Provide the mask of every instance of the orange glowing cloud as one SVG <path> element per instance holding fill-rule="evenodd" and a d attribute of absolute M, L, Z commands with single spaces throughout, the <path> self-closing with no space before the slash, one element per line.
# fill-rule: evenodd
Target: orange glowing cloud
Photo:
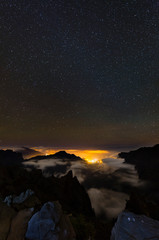
<path fill-rule="evenodd" d="M 81 157 L 83 159 L 89 164 L 102 163 L 102 159 L 111 157 L 112 158 L 114 154 L 113 152 L 105 150 L 96 150 L 88 149 L 82 150 L 76 149 L 55 149 L 43 147 L 38 147 L 33 149 L 41 152 L 41 153 L 45 155 L 49 155 L 54 154 L 59 151 L 63 151 L 65 150 L 67 153 L 74 154 L 77 156 Z"/>

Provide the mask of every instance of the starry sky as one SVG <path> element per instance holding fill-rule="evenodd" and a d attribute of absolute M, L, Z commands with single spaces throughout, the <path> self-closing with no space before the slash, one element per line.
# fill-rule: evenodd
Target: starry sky
<path fill-rule="evenodd" d="M 159 140 L 159 4 L 159 0 L 146 0 L 142 1 L 136 0 L 72 0 L 0 0 L 0 145 L 11 145 L 46 146 L 106 149 L 128 146 L 129 147 L 156 144 Z"/>

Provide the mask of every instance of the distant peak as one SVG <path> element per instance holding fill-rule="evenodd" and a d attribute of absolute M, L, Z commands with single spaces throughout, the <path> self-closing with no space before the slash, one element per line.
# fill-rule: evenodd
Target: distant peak
<path fill-rule="evenodd" d="M 35 159 L 39 160 L 44 159 L 55 159 L 53 158 L 57 159 L 57 158 L 65 160 L 74 160 L 72 161 L 77 160 L 82 160 L 81 158 L 73 154 L 68 153 L 65 151 L 59 151 L 54 154 L 49 155 L 45 156 L 47 155 L 42 155 L 31 158 L 31 159 Z"/>

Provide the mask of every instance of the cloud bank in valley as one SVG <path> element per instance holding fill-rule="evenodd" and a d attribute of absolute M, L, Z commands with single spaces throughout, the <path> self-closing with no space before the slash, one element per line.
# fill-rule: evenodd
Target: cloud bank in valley
<path fill-rule="evenodd" d="M 102 189 L 92 188 L 91 187 L 88 191 L 89 196 L 91 200 L 92 206 L 94 208 L 96 215 L 102 217 L 102 215 L 105 219 L 105 216 L 110 219 L 117 216 L 121 210 L 125 208 L 125 201 L 129 199 L 129 195 L 121 192 L 117 192 L 109 189 L 100 188 Z"/>
<path fill-rule="evenodd" d="M 126 200 L 128 200 L 130 191 L 135 188 L 144 186 L 145 183 L 139 179 L 136 171 L 133 165 L 127 164 L 123 164 L 123 160 L 119 159 L 111 158 L 103 159 L 103 163 L 89 164 L 83 160 L 79 160 L 73 161 L 65 159 L 53 159 L 33 160 L 27 161 L 23 164 L 28 167 L 34 167 L 42 170 L 45 176 L 49 176 L 53 174 L 54 176 L 59 177 L 65 175 L 68 171 L 72 170 L 73 174 L 77 177 L 80 182 L 86 189 L 90 197 L 92 205 L 94 209 L 97 216 L 102 216 L 107 218 L 111 218 L 115 217 L 123 210 L 125 206 Z"/>

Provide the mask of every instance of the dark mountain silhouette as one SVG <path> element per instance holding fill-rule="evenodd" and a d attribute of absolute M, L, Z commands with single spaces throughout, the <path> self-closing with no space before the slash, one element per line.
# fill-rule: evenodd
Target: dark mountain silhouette
<path fill-rule="evenodd" d="M 159 175 L 158 177 L 159 169 L 159 144 L 156 145 L 152 147 L 146 147 L 140 148 L 136 150 L 128 152 L 121 152 L 118 156 L 125 159 L 125 163 L 134 164 L 139 176 L 140 179 L 146 180 L 145 187 L 141 193 L 141 191 L 136 189 L 136 191 L 131 193 L 130 198 L 127 203 L 126 205 L 126 209 L 133 212 L 137 214 L 143 214 L 149 217 L 159 220 L 159 180 L 158 182 Z"/>
<path fill-rule="evenodd" d="M 117 155 L 121 158 L 124 158 L 126 163 L 129 163 L 135 165 L 136 170 L 138 171 L 139 177 L 140 178 L 146 180 L 152 181 L 156 183 L 158 183 L 159 162 L 159 144 L 156 145 L 152 147 L 146 147 L 140 148 L 136 150 L 128 152 L 122 152 Z"/>
<path fill-rule="evenodd" d="M 28 160 L 35 160 L 50 159 L 56 159 L 71 160 L 82 160 L 81 158 L 73 154 L 70 154 L 65 151 L 60 151 L 54 154 L 48 155 L 42 155 L 31 158 Z"/>
<path fill-rule="evenodd" d="M 24 160 L 22 154 L 22 153 L 11 151 L 13 150 L 0 150 L 0 165 L 17 165 L 21 164 Z"/>

